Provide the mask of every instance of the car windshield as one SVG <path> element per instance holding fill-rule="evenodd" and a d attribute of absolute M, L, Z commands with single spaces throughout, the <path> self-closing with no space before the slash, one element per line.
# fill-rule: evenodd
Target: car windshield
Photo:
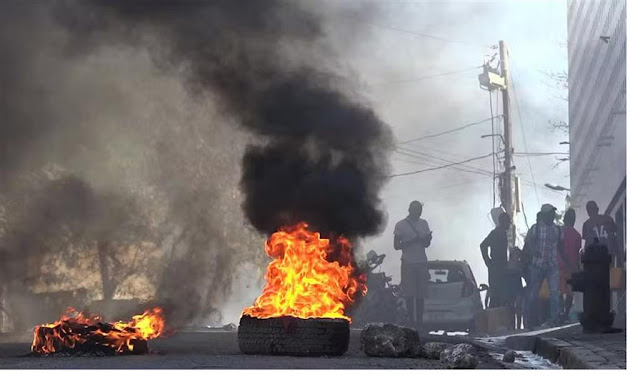
<path fill-rule="evenodd" d="M 429 281 L 431 283 L 448 283 L 463 282 L 467 279 L 463 271 L 459 266 L 451 265 L 439 265 L 435 266 L 430 266 L 429 273 L 430 278 Z"/>

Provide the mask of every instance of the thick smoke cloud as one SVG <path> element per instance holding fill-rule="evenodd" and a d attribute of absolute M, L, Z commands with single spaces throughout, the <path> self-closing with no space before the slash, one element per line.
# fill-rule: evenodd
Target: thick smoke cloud
<path fill-rule="evenodd" d="M 3 277 L 11 273 L 10 297 L 27 291 L 36 265 L 61 246 L 86 248 L 86 253 L 96 252 L 96 241 L 112 241 L 123 248 L 149 243 L 164 255 L 126 270 L 123 274 L 145 275 L 156 287 L 155 298 L 166 302 L 174 325 L 203 321 L 211 317 L 229 294 L 235 270 L 242 262 L 264 262 L 260 235 L 243 225 L 244 218 L 260 233 L 269 234 L 282 226 L 304 220 L 323 233 L 335 232 L 355 238 L 377 233 L 385 223 L 377 195 L 387 170 L 386 150 L 391 139 L 389 130 L 332 67 L 333 53 L 324 43 L 323 17 L 292 2 L 102 1 L 2 2 L 0 16 L 0 164 L 0 228 Z M 237 197 L 233 185 L 238 185 L 244 195 Z M 102 297 L 120 291 L 104 289 Z"/>
<path fill-rule="evenodd" d="M 301 40 L 311 46 L 322 36 L 321 20 L 292 3 L 275 1 L 259 2 L 100 1 L 89 4 L 70 3 L 58 11 L 62 20 L 88 47 L 110 40 L 118 32 L 122 41 L 137 44 L 151 36 L 153 41 L 148 43 L 156 59 L 174 69 L 185 68 L 187 80 L 194 89 L 211 92 L 248 129 L 264 137 L 265 144 L 249 147 L 244 155 L 242 185 L 245 195 L 244 210 L 253 227 L 268 235 L 284 225 L 292 225 L 302 220 L 324 233 L 333 232 L 355 237 L 377 233 L 385 221 L 377 195 L 387 168 L 385 151 L 390 141 L 390 131 L 370 109 L 351 99 L 335 86 L 335 79 L 320 70 L 294 62 L 282 52 L 280 45 Z"/>

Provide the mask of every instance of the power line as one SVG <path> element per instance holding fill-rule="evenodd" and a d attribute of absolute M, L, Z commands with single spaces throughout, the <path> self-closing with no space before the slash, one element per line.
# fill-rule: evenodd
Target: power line
<path fill-rule="evenodd" d="M 390 178 L 402 176 L 411 175 L 424 172 L 437 170 L 473 161 L 489 157 L 495 154 L 491 153 L 486 155 L 485 155 L 468 159 L 464 161 L 453 163 L 448 164 L 437 167 L 433 167 L 414 171 L 404 173 L 394 174 L 387 177 Z"/>
<path fill-rule="evenodd" d="M 496 171 L 496 179 L 494 179 L 494 186 L 500 193 L 499 184 L 501 183 L 496 184 L 497 179 L 499 174 L 504 172 L 504 165 L 502 161 L 500 161 L 500 157 L 498 153 L 504 152 L 505 148 L 503 146 L 503 141 L 495 136 L 492 138 L 494 142 L 497 142 L 497 150 L 495 154 L 495 160 L 497 168 Z M 502 112 L 500 108 L 502 104 L 499 102 L 500 94 L 499 92 L 495 92 L 495 112 L 496 116 L 499 112 Z M 502 205 L 500 197 L 498 205 Z"/>
<path fill-rule="evenodd" d="M 481 46 L 485 48 L 489 48 L 491 46 L 487 45 L 481 44 L 449 39 L 437 36 L 422 32 L 404 29 L 391 26 L 387 26 L 378 24 L 368 23 L 369 24 L 376 27 L 390 30 L 398 32 L 410 34 L 440 41 L 444 42 L 462 44 L 472 46 Z"/>
<path fill-rule="evenodd" d="M 401 144 L 405 144 L 413 142 L 424 139 L 433 138 L 459 131 L 470 127 L 484 123 L 488 121 L 492 121 L 495 119 L 501 118 L 503 116 L 496 116 L 490 118 L 467 124 L 460 127 L 448 130 L 443 131 L 439 133 L 427 135 L 398 143 Z"/>
<path fill-rule="evenodd" d="M 568 155 L 571 153 L 565 152 L 540 152 L 536 153 L 522 152 L 515 152 L 517 153 L 513 153 L 513 155 L 520 156 L 538 156 L 557 155 Z"/>
<path fill-rule="evenodd" d="M 396 154 L 398 154 L 403 155 L 407 157 L 416 159 L 420 161 L 419 163 L 417 162 L 415 163 L 424 166 L 425 164 L 430 165 L 440 165 L 443 163 L 439 163 L 421 156 L 415 155 L 408 153 L 402 152 L 395 150 Z"/>
<path fill-rule="evenodd" d="M 447 151 L 442 150 L 439 148 L 435 148 L 431 146 L 424 146 L 420 144 L 414 143 L 406 143 L 411 147 L 419 148 L 419 149 L 431 151 L 446 155 L 452 157 L 453 157 L 454 161 L 463 159 L 463 155 L 459 153 L 455 153 Z"/>
<path fill-rule="evenodd" d="M 515 82 L 512 74 L 511 79 L 511 84 L 513 89 L 514 97 L 516 104 L 516 108 L 519 122 L 522 134 L 523 141 L 526 153 L 528 150 L 525 131 L 523 125 L 520 110 L 520 108 L 517 96 Z M 537 185 L 535 179 L 534 173 L 532 168 L 531 161 L 529 156 L 527 156 L 528 165 L 534 185 L 534 189 L 536 197 L 538 204 L 540 204 Z"/>
<path fill-rule="evenodd" d="M 434 78 L 468 72 L 472 70 L 475 70 L 483 66 L 475 66 L 472 67 L 455 71 L 445 72 L 432 75 L 427 75 L 413 78 L 409 79 L 385 82 L 384 83 L 370 84 L 368 85 L 373 87 L 390 85 L 416 82 Z"/>
<path fill-rule="evenodd" d="M 493 170 L 492 193 L 492 208 L 495 207 L 496 201 L 496 189 L 495 185 L 496 171 L 496 166 L 495 143 L 495 131 L 494 120 L 492 100 L 492 95 L 490 90 L 488 93 L 489 97 L 489 101 L 491 118 L 491 129 L 492 135 L 491 139 L 492 143 L 492 166 Z"/>
<path fill-rule="evenodd" d="M 411 158 L 418 159 L 422 161 L 421 164 L 428 164 L 432 163 L 437 164 L 443 164 L 434 161 L 430 159 L 426 158 L 421 155 L 419 155 L 420 153 L 414 151 L 408 152 L 398 151 L 401 150 L 397 148 L 393 150 L 395 153 L 406 156 Z M 403 150 L 408 150 L 406 149 L 401 149 Z"/>
<path fill-rule="evenodd" d="M 393 158 L 393 160 L 395 160 L 406 163 L 421 165 L 423 165 L 425 164 L 424 160 L 423 162 L 420 162 L 408 160 L 401 158 Z"/>
<path fill-rule="evenodd" d="M 491 176 L 493 175 L 489 172 L 483 172 L 471 169 L 469 169 L 462 167 L 456 167 L 457 163 L 440 163 L 432 161 L 430 162 L 426 161 L 428 162 L 418 163 L 423 165 L 427 164 L 442 165 L 444 164 L 452 166 L 447 169 L 459 171 L 467 173 L 475 174 L 483 176 Z"/>
<path fill-rule="evenodd" d="M 441 157 L 428 154 L 427 153 L 414 150 L 407 148 L 402 147 L 400 148 L 396 148 L 395 151 L 400 154 L 406 155 L 410 155 L 414 158 L 423 159 L 428 162 L 431 162 L 439 165 L 444 164 L 456 164 L 456 161 Z M 481 173 L 484 175 L 491 175 L 491 172 L 485 169 L 475 167 L 467 165 L 460 165 L 460 167 L 475 172 Z M 414 154 L 418 156 L 415 156 L 410 154 Z M 404 151 L 398 151 L 402 149 Z"/>
<path fill-rule="evenodd" d="M 439 157 L 430 155 L 433 159 L 434 158 L 444 161 L 448 163 L 452 163 L 460 160 L 464 160 L 462 154 L 453 153 L 441 150 L 431 147 L 432 146 L 427 147 L 413 143 L 408 144 L 417 148 L 424 150 L 433 151 L 446 155 L 453 157 L 454 160 L 448 159 L 443 157 Z M 476 167 L 469 165 L 461 165 L 460 167 L 484 173 L 488 175 L 492 172 L 482 168 Z M 429 155 L 421 152 L 420 155 Z M 403 147 L 402 147 L 403 150 L 409 150 Z M 500 150 L 500 148 L 497 149 Z"/>
<path fill-rule="evenodd" d="M 418 190 L 412 189 L 410 193 L 434 193 L 442 191 L 442 190 L 454 188 L 478 182 L 489 178 L 488 177 L 484 178 L 478 178 L 457 183 L 440 186 L 432 187 L 428 189 L 422 189 Z M 427 199 L 430 201 L 438 200 L 447 199 L 455 195 L 455 193 L 440 193 L 439 196 L 431 196 Z M 391 199 L 406 198 L 407 194 L 406 192 L 404 193 L 396 193 L 383 197 L 386 199 Z"/>
<path fill-rule="evenodd" d="M 423 160 L 428 163 L 430 162 L 438 165 L 447 164 L 452 164 L 457 165 L 457 162 L 456 162 L 443 158 L 420 152 L 413 150 L 405 148 L 398 148 L 394 150 L 400 154 Z M 477 168 L 470 166 L 461 165 L 460 167 L 452 167 L 452 169 L 483 175 L 491 175 L 491 172 L 483 169 Z M 404 150 L 409 153 L 402 152 L 397 150 Z M 410 155 L 415 154 L 417 155 Z"/>

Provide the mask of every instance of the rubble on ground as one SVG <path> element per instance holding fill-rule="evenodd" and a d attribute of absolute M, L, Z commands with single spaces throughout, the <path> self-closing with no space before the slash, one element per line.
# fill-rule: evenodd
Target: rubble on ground
<path fill-rule="evenodd" d="M 501 359 L 505 362 L 511 363 L 515 362 L 515 359 L 518 353 L 512 350 L 508 350 L 503 356 L 503 359 Z"/>
<path fill-rule="evenodd" d="M 420 341 L 418 332 L 413 329 L 392 324 L 384 323 L 371 323 L 366 326 L 361 335 L 361 347 L 367 356 L 378 357 L 418 357 L 423 354 L 423 350 Z"/>
<path fill-rule="evenodd" d="M 233 323 L 229 323 L 229 324 L 223 326 L 222 329 L 229 331 L 237 331 L 237 325 Z"/>
<path fill-rule="evenodd" d="M 471 344 L 461 343 L 463 344 L 458 344 L 451 347 L 447 348 L 441 352 L 440 359 L 446 368 L 453 369 L 472 369 L 476 368 L 479 362 L 475 355 L 475 349 Z"/>
<path fill-rule="evenodd" d="M 427 342 L 422 346 L 423 352 L 423 356 L 428 359 L 439 360 L 442 352 L 453 345 L 449 343 L 439 342 Z"/>

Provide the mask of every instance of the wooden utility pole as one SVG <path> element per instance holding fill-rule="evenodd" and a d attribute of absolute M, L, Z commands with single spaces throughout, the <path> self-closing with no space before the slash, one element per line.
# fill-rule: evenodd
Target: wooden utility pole
<path fill-rule="evenodd" d="M 501 75 L 504 80 L 505 85 L 502 90 L 503 102 L 503 110 L 505 155 L 504 164 L 505 170 L 503 182 L 503 188 L 501 191 L 501 199 L 504 205 L 503 206 L 507 214 L 511 217 L 512 223 L 511 228 L 508 233 L 509 244 L 510 248 L 515 246 L 515 206 L 514 202 L 515 198 L 514 191 L 512 155 L 513 154 L 512 139 L 512 131 L 510 109 L 510 104 L 509 89 L 510 85 L 509 68 L 509 56 L 507 46 L 505 41 L 501 40 L 499 43 Z"/>

